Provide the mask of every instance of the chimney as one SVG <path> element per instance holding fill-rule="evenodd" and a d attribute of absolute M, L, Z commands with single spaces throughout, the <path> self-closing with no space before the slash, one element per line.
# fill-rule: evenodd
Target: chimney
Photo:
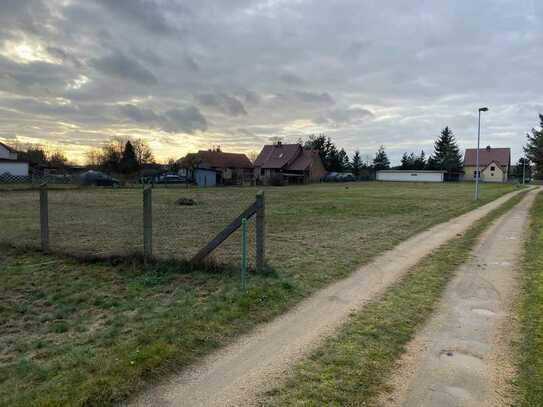
<path fill-rule="evenodd" d="M 282 141 L 278 140 L 277 142 L 277 146 L 280 147 L 282 146 Z"/>
<path fill-rule="evenodd" d="M 491 150 L 491 146 L 489 144 L 486 148 L 487 151 L 490 151 Z"/>

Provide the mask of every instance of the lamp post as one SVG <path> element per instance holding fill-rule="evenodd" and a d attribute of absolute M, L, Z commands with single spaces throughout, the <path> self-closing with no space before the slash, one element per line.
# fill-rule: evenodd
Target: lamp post
<path fill-rule="evenodd" d="M 487 112 L 489 108 L 485 107 L 482 107 L 478 109 L 478 130 L 477 139 L 476 162 L 476 179 L 475 196 L 475 200 L 479 200 L 479 188 L 480 168 L 480 161 L 479 157 L 480 143 L 480 139 L 481 117 L 481 112 Z"/>

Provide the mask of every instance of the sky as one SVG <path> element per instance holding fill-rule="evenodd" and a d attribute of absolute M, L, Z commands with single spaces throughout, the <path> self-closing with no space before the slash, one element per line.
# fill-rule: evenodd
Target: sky
<path fill-rule="evenodd" d="M 521 156 L 526 132 L 539 125 L 538 113 L 543 113 L 543 2 L 516 0 L 397 0 L 393 1 L 349 0 L 0 0 L 0 140 L 9 144 L 37 143 L 64 150 L 73 161 L 84 161 L 85 153 L 115 136 L 130 137 L 148 142 L 159 160 L 181 157 L 189 152 L 219 146 L 223 151 L 255 153 L 277 136 L 290 143 L 317 133 L 325 133 L 350 154 L 359 149 L 363 157 L 372 157 L 381 143 L 394 163 L 398 162 L 403 152 L 432 152 L 433 142 L 445 125 L 451 127 L 462 149 L 476 146 L 478 107 L 489 106 L 489 111 L 482 116 L 481 146 L 511 147 L 514 162 Z"/>

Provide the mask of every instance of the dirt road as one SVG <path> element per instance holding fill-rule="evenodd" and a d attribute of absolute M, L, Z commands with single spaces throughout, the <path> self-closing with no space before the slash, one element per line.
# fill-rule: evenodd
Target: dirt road
<path fill-rule="evenodd" d="M 381 404 L 389 406 L 422 407 L 438 406 L 443 407 L 473 407 L 509 405 L 508 398 L 511 394 L 508 384 L 514 371 L 512 367 L 509 344 L 512 330 L 511 307 L 517 287 L 517 271 L 522 248 L 522 238 L 527 225 L 529 210 L 538 191 L 533 191 L 526 196 L 523 201 L 491 226 L 483 235 L 474 249 L 472 259 L 459 268 L 456 276 L 448 287 L 437 311 L 429 322 L 410 344 L 391 383 L 395 390 L 391 395 L 384 397 Z"/>
<path fill-rule="evenodd" d="M 281 378 L 294 363 L 317 345 L 322 337 L 332 332 L 342 324 L 353 310 L 358 310 L 369 300 L 376 297 L 431 251 L 465 230 L 475 221 L 481 218 L 511 197 L 511 193 L 469 213 L 434 227 L 407 240 L 356 271 L 349 277 L 331 285 L 304 301 L 296 308 L 250 334 L 239 338 L 235 343 L 203 359 L 199 364 L 165 381 L 140 395 L 130 402 L 131 406 L 225 406 L 250 405 L 259 393 L 266 390 L 275 381 Z"/>

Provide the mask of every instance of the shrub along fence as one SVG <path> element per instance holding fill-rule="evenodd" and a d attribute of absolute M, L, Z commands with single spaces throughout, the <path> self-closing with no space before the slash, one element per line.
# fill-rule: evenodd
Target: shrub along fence
<path fill-rule="evenodd" d="M 218 263 L 238 265 L 242 257 L 242 222 L 246 219 L 248 253 L 251 267 L 263 272 L 265 263 L 265 200 L 263 191 L 251 197 L 246 191 L 232 190 L 232 194 L 214 194 L 210 191 L 201 194 L 197 191 L 182 188 L 154 189 L 150 186 L 140 189 L 122 189 L 88 188 L 73 190 L 50 190 L 44 185 L 37 191 L 16 191 L 4 192 L 0 198 L 0 241 L 15 246 L 30 246 L 39 247 L 45 252 L 58 252 L 83 257 L 109 257 L 113 256 L 142 255 L 147 262 L 157 259 L 175 259 L 199 263 L 211 260 Z"/>

